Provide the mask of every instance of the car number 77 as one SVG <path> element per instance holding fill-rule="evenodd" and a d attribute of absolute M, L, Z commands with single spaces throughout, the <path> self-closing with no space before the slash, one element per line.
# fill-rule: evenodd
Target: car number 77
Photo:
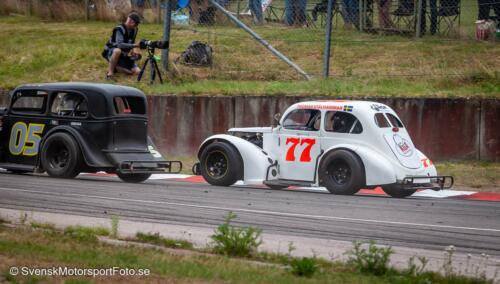
<path fill-rule="evenodd" d="M 297 145 L 302 145 L 307 144 L 301 153 L 299 161 L 302 162 L 309 162 L 311 161 L 311 157 L 310 153 L 313 146 L 316 142 L 316 139 L 306 138 L 287 137 L 286 141 L 286 145 L 291 144 L 287 151 L 286 157 L 286 161 L 296 161 L 295 152 Z"/>

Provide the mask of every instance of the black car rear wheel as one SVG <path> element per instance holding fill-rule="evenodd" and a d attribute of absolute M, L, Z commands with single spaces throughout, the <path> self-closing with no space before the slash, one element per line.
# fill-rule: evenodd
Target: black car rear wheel
<path fill-rule="evenodd" d="M 337 150 L 327 154 L 321 163 L 319 174 L 320 179 L 320 183 L 326 187 L 330 193 L 342 195 L 352 195 L 358 192 L 365 184 L 364 166 L 358 156 L 351 152 L 346 150 Z"/>
<path fill-rule="evenodd" d="M 118 176 L 122 181 L 130 183 L 139 183 L 147 180 L 151 175 L 152 174 L 146 173 L 131 173 L 127 174 L 121 173 L 117 173 Z"/>
<path fill-rule="evenodd" d="M 243 177 L 243 164 L 241 156 L 233 146 L 224 142 L 214 142 L 206 147 L 202 152 L 200 160 L 201 170 L 201 174 L 208 183 L 219 186 L 230 186 Z"/>
<path fill-rule="evenodd" d="M 78 144 L 73 137 L 68 134 L 60 132 L 61 133 L 56 133 L 47 138 L 43 145 L 41 153 L 41 163 L 44 170 L 52 177 L 67 178 L 73 178 L 79 174 L 82 168 L 83 160 L 81 152 Z"/>

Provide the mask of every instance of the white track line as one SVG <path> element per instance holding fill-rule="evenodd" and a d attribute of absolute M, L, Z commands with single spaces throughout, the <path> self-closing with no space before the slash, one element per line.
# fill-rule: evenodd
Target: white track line
<path fill-rule="evenodd" d="M 32 193 L 44 195 L 91 198 L 98 199 L 137 203 L 156 204 L 187 207 L 204 209 L 219 210 L 259 214 L 279 216 L 308 218 L 351 222 L 359 222 L 379 224 L 398 225 L 421 227 L 428 227 L 446 229 L 454 229 L 476 231 L 496 232 L 500 233 L 500 229 L 482 228 L 467 227 L 444 225 L 427 224 L 406 222 L 389 221 L 366 219 L 353 218 L 329 216 L 315 215 L 292 213 L 272 211 L 225 207 L 209 206 L 160 201 L 117 198 L 93 195 L 58 193 L 50 193 L 39 191 L 8 188 L 0 187 L 0 190 L 8 191 Z"/>

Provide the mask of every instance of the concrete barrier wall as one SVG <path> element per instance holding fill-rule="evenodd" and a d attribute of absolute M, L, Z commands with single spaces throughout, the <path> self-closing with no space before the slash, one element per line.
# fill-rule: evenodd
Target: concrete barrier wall
<path fill-rule="evenodd" d="M 386 104 L 395 109 L 408 129 L 415 145 L 433 160 L 473 160 L 500 161 L 500 99 L 423 99 L 385 98 L 363 98 Z M 274 113 L 283 113 L 288 106 L 300 101 L 311 100 L 306 97 L 276 96 L 241 96 L 233 97 L 211 96 L 183 96 L 166 95 L 162 96 L 148 96 L 150 123 L 150 135 L 163 153 L 172 156 L 189 156 L 195 154 L 200 143 L 207 137 L 213 134 L 224 133 L 229 127 L 270 126 L 273 122 Z M 7 96 L 0 94 L 0 105 L 7 105 Z"/>
<path fill-rule="evenodd" d="M 364 98 L 386 104 L 394 108 L 407 127 L 416 146 L 433 160 L 479 160 L 500 161 L 500 100 L 490 99 L 477 100 L 459 99 L 400 99 Z M 202 141 L 211 134 L 224 133 L 229 127 L 270 126 L 273 122 L 274 113 L 284 112 L 288 106 L 300 101 L 310 100 L 309 98 L 284 96 L 280 97 L 242 96 L 238 97 L 174 96 L 155 96 L 149 98 L 151 122 L 150 127 L 150 133 L 162 151 L 170 155 L 180 156 L 185 155 L 193 155 Z"/>

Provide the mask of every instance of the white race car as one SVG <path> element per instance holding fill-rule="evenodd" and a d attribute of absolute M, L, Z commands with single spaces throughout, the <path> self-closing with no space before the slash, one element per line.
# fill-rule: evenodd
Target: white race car
<path fill-rule="evenodd" d="M 324 186 L 333 194 L 353 195 L 363 188 L 371 189 L 381 186 L 388 195 L 399 198 L 410 196 L 418 189 L 430 189 L 439 190 L 453 186 L 453 176 L 437 176 L 436 168 L 428 158 L 414 146 L 405 127 L 394 111 L 386 105 L 374 102 L 330 100 L 331 101 L 314 101 L 297 103 L 288 108 L 283 115 L 275 127 L 243 128 L 230 128 L 227 134 L 214 135 L 208 138 L 201 144 L 198 154 L 199 162 L 193 168 L 194 174 L 201 174 L 209 184 L 221 186 L 229 186 L 241 180 L 246 184 L 264 184 L 272 188 L 285 188 L 291 186 Z"/>

